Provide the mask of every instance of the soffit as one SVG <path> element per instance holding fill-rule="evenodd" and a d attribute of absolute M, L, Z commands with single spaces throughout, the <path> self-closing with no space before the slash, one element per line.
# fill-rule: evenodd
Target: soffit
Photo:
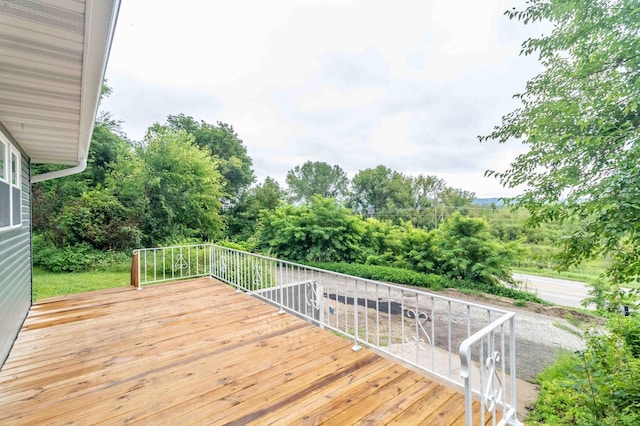
<path fill-rule="evenodd" d="M 50 163 L 75 165 L 86 159 L 98 101 L 119 5 L 119 0 L 20 0 L 16 1 L 0 0 L 0 121 L 34 163 Z"/>

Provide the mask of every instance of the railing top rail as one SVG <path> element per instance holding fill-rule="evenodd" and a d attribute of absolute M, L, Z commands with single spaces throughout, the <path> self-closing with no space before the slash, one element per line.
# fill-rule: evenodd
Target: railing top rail
<path fill-rule="evenodd" d="M 198 244 L 179 245 L 171 246 L 160 247 L 144 248 L 140 248 L 133 251 L 143 251 L 164 250 L 169 249 L 190 248 L 195 247 L 214 246 L 216 246 L 210 243 L 202 243 Z"/>
<path fill-rule="evenodd" d="M 515 313 L 511 312 L 507 312 L 507 314 L 500 317 L 493 321 L 464 340 L 459 347 L 459 353 L 461 360 L 461 374 L 465 379 L 469 374 L 469 362 L 472 346 L 480 341 L 492 332 L 508 321 L 515 317 Z"/>
<path fill-rule="evenodd" d="M 253 256 L 267 260 L 274 261 L 293 266 L 305 268 L 324 273 L 327 273 L 346 278 L 364 281 L 389 287 L 393 289 L 404 291 L 409 291 L 426 296 L 435 298 L 444 301 L 452 302 L 482 309 L 489 309 L 495 312 L 504 315 L 513 313 L 502 309 L 461 300 L 431 293 L 425 291 L 412 288 L 408 288 L 401 285 L 393 284 L 375 280 L 359 277 L 337 272 L 297 263 L 254 253 L 251 253 L 214 244 L 210 246 L 243 254 L 249 254 Z"/>

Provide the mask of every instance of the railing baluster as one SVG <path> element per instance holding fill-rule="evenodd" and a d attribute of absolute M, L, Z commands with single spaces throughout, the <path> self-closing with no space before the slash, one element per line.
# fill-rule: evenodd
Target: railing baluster
<path fill-rule="evenodd" d="M 379 300 L 380 302 L 379 293 L 379 286 L 376 282 L 376 288 L 375 292 L 376 296 L 376 346 L 380 346 L 380 305 Z"/>
<path fill-rule="evenodd" d="M 353 302 L 354 309 L 353 314 L 354 312 L 354 345 L 352 348 L 353 351 L 358 351 L 363 348 L 359 344 L 359 327 L 358 304 L 358 282 L 357 278 L 354 282 L 354 304 Z"/>
<path fill-rule="evenodd" d="M 431 302 L 431 310 L 430 314 L 431 322 L 431 370 L 434 371 L 435 369 L 435 348 L 436 344 L 435 325 L 435 299 L 432 295 L 430 298 Z"/>
<path fill-rule="evenodd" d="M 451 333 L 452 329 L 452 322 L 451 305 L 451 301 L 448 301 L 448 309 L 447 313 L 448 323 L 448 377 L 451 381 L 452 359 L 451 355 L 452 347 L 452 337 Z"/>

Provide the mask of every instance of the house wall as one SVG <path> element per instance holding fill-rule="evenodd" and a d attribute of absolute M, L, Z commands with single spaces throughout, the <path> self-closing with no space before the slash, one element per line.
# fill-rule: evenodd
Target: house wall
<path fill-rule="evenodd" d="M 30 179 L 30 166 L 29 159 L 20 151 L 20 166 L 21 198 L 22 202 L 21 213 L 21 222 L 19 226 L 7 228 L 0 228 L 0 369 L 4 363 L 25 319 L 32 302 L 32 273 L 31 234 L 31 202 Z M 0 127 L 0 136 L 4 141 L 9 141 L 19 150 L 20 148 L 15 141 L 5 135 Z M 0 203 L 7 203 L 4 199 Z"/>

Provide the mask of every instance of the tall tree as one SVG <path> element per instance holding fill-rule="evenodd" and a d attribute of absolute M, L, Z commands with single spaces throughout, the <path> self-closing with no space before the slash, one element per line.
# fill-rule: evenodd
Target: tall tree
<path fill-rule="evenodd" d="M 215 126 L 202 121 L 198 122 L 193 118 L 182 114 L 168 116 L 167 123 L 171 129 L 184 131 L 192 135 L 195 139 L 195 145 L 209 152 L 213 157 L 217 158 L 218 169 L 226 181 L 225 190 L 233 203 L 246 188 L 254 182 L 255 176 L 252 167 L 252 162 L 242 141 L 235 132 L 232 126 L 219 121 Z"/>
<path fill-rule="evenodd" d="M 239 198 L 238 202 L 225 211 L 225 217 L 228 227 L 226 231 L 226 236 L 234 240 L 244 241 L 253 236 L 256 232 L 261 210 L 274 211 L 284 200 L 285 192 L 273 178 L 266 177 L 263 183 L 250 188 L 244 191 Z"/>
<path fill-rule="evenodd" d="M 488 171 L 488 175 L 496 175 L 506 187 L 524 187 L 522 194 L 510 201 L 513 205 L 526 207 L 531 214 L 529 223 L 533 224 L 576 217 L 586 220 L 584 227 L 566 236 L 562 260 L 562 266 L 569 266 L 602 253 L 608 254 L 613 261 L 608 273 L 613 282 L 622 283 L 640 278 L 640 146 L 638 140 L 640 133 L 640 7 L 638 0 L 577 0 L 569 1 L 531 0 L 525 9 L 507 11 L 509 18 L 524 22 L 549 21 L 552 28 L 550 32 L 524 42 L 521 53 L 525 55 L 537 54 L 544 68 L 543 72 L 528 82 L 524 93 L 516 95 L 521 104 L 515 111 L 503 117 L 501 125 L 479 140 L 518 141 L 527 145 L 530 150 L 516 158 L 508 169 L 502 172 Z"/>
<path fill-rule="evenodd" d="M 352 181 L 352 193 L 351 204 L 354 209 L 367 216 L 385 219 L 391 219 L 395 221 L 408 218 L 413 203 L 411 197 L 411 184 L 404 175 L 380 164 L 377 168 L 361 170 L 355 175 Z"/>
<path fill-rule="evenodd" d="M 205 151 L 196 146 L 192 136 L 183 131 L 174 131 L 168 127 L 154 126 L 149 131 L 139 154 L 141 166 L 129 166 L 129 170 L 140 172 L 139 176 L 129 176 L 133 180 L 138 179 L 140 196 L 148 199 L 142 227 L 146 245 L 156 245 L 188 239 L 204 240 L 219 237 L 223 228 L 223 222 L 220 214 L 223 182 L 214 159 Z"/>
<path fill-rule="evenodd" d="M 444 181 L 436 176 L 424 175 L 421 174 L 415 177 L 409 177 L 410 190 L 412 201 L 412 211 L 411 220 L 414 226 L 419 227 L 427 227 L 432 229 L 437 227 L 444 211 L 441 196 L 442 192 L 447 188 Z"/>
<path fill-rule="evenodd" d="M 328 198 L 333 198 L 339 201 L 345 200 L 348 190 L 348 179 L 343 169 L 337 165 L 332 166 L 324 162 L 314 161 L 315 162 L 307 161 L 301 166 L 297 166 L 293 169 L 288 171 L 286 179 L 290 201 L 297 202 L 308 203 L 314 195 L 318 195 Z"/>

